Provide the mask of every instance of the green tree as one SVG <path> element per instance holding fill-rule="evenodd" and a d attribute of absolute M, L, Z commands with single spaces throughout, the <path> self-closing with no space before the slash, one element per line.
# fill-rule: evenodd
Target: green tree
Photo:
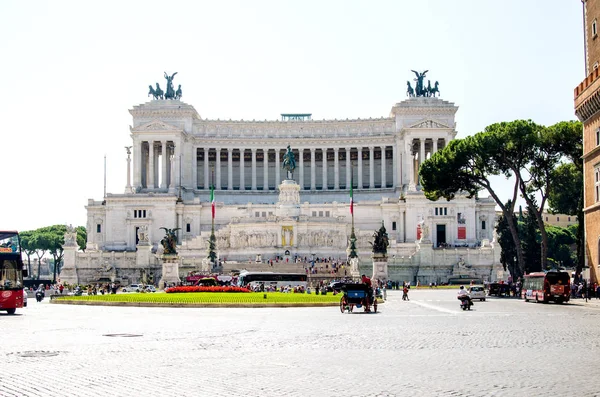
<path fill-rule="evenodd" d="M 520 225 L 520 233 L 524 255 L 525 265 L 525 273 L 538 272 L 542 270 L 541 257 L 541 246 L 540 239 L 541 241 L 536 215 L 531 211 L 529 205 L 527 208 L 527 214 L 524 218 L 523 222 Z M 535 199 L 532 200 L 535 204 Z"/>
<path fill-rule="evenodd" d="M 517 268 L 517 252 L 512 235 L 504 214 L 499 219 L 496 226 L 496 230 L 498 237 L 498 242 L 501 248 L 500 261 L 504 269 L 509 271 L 512 276 L 518 273 Z M 513 223 L 517 223 L 516 216 L 512 213 Z M 510 207 L 511 203 L 505 204 Z"/>
<path fill-rule="evenodd" d="M 550 212 L 555 213 L 560 213 L 576 216 L 578 222 L 577 231 L 575 235 L 577 240 L 576 271 L 578 277 L 585 263 L 585 227 L 583 210 L 584 200 L 583 171 L 583 160 L 580 155 L 583 151 L 583 124 L 577 121 L 569 121 L 555 124 L 551 128 L 558 131 L 557 134 L 564 136 L 569 136 L 572 138 L 560 143 L 563 152 L 569 161 L 558 166 L 553 173 L 553 182 L 550 186 L 549 195 L 549 202 Z"/>
<path fill-rule="evenodd" d="M 530 146 L 528 161 L 524 163 L 508 162 L 512 171 L 518 178 L 520 191 L 528 206 L 528 212 L 535 216 L 541 236 L 541 265 L 543 269 L 547 268 L 548 239 L 542 215 L 552 186 L 555 185 L 554 177 L 556 168 L 567 159 L 573 156 L 573 152 L 582 138 L 581 129 L 575 128 L 578 123 L 572 122 L 562 122 L 547 128 L 536 124 L 530 121 L 517 120 L 505 125 L 506 131 L 509 135 L 511 142 L 521 145 L 524 143 Z M 534 194 L 540 197 L 539 207 L 534 200 Z"/>
<path fill-rule="evenodd" d="M 488 126 L 483 132 L 461 139 L 455 139 L 424 162 L 420 170 L 421 180 L 425 195 L 428 199 L 436 201 L 441 198 L 452 200 L 458 192 L 467 193 L 467 198 L 475 197 L 479 190 L 487 190 L 497 204 L 501 208 L 516 250 L 517 264 L 512 274 L 514 278 L 522 277 L 524 271 L 523 264 L 523 255 L 519 238 L 514 210 L 519 188 L 518 175 L 513 186 L 512 199 L 505 204 L 492 187 L 490 177 L 502 175 L 509 179 L 513 174 L 512 168 L 507 164 L 515 165 L 524 164 L 531 151 L 526 143 L 521 144 L 506 132 L 505 123 Z"/>
<path fill-rule="evenodd" d="M 81 251 L 85 252 L 87 241 L 87 232 L 86 228 L 82 226 L 78 226 L 76 229 L 77 235 L 77 243 Z"/>
<path fill-rule="evenodd" d="M 43 236 L 44 242 L 44 248 L 51 254 L 54 260 L 53 273 L 53 283 L 56 282 L 57 273 L 59 273 L 64 253 L 62 247 L 64 243 L 64 236 L 67 230 L 66 225 L 55 225 L 51 226 L 38 229 L 38 232 Z"/>
<path fill-rule="evenodd" d="M 550 225 L 546 225 L 546 230 L 549 242 L 548 249 L 548 258 L 552 258 L 555 263 L 556 267 L 560 267 L 571 268 L 575 264 L 575 260 L 571 246 L 577 242 L 576 236 L 570 228 L 564 228 Z"/>
<path fill-rule="evenodd" d="M 20 233 L 19 232 L 20 237 L 22 252 L 26 254 L 28 265 L 28 273 L 29 277 L 32 277 L 31 257 L 36 251 L 35 247 L 33 244 L 33 237 L 34 231 L 25 231 Z"/>
<path fill-rule="evenodd" d="M 32 240 L 31 244 L 35 249 L 35 253 L 37 257 L 38 261 L 37 274 L 37 280 L 40 280 L 41 266 L 41 260 L 46 253 L 48 249 L 48 244 L 46 236 L 44 233 L 39 232 L 39 228 L 33 231 Z"/>

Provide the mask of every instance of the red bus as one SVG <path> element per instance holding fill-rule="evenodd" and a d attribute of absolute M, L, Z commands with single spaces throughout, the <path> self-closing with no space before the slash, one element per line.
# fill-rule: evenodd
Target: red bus
<path fill-rule="evenodd" d="M 5 311 L 9 314 L 14 314 L 17 308 L 21 308 L 24 306 L 23 277 L 27 275 L 27 271 L 24 268 L 21 253 L 20 239 L 17 231 L 0 231 L 0 310 Z"/>
<path fill-rule="evenodd" d="M 551 301 L 558 303 L 568 302 L 570 298 L 571 288 L 570 276 L 568 272 L 552 271 L 546 272 L 536 272 L 525 275 L 521 294 L 523 299 L 527 302 L 531 300 L 544 303 Z"/>

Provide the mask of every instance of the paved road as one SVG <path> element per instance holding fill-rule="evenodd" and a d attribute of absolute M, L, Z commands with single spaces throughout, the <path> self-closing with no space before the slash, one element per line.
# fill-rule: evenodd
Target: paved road
<path fill-rule="evenodd" d="M 461 312 L 453 290 L 411 290 L 411 302 L 403 302 L 399 291 L 388 291 L 388 300 L 376 314 L 341 314 L 337 308 L 186 309 L 75 306 L 38 303 L 30 298 L 29 306 L 14 316 L 0 315 L 0 396 L 393 396 L 542 396 L 555 395 L 600 396 L 600 304 L 543 305 L 510 299 L 492 299 L 476 304 L 471 312 Z"/>

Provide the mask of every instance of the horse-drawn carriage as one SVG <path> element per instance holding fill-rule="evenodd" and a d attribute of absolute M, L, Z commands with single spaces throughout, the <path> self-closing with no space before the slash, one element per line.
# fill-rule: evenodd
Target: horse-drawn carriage
<path fill-rule="evenodd" d="M 365 312 L 377 312 L 377 300 L 373 293 L 373 288 L 366 284 L 358 284 L 346 283 L 341 286 L 341 290 L 343 294 L 340 300 L 340 311 L 343 313 L 347 311 L 349 313 L 353 311 L 354 307 L 360 308 L 363 307 Z"/>

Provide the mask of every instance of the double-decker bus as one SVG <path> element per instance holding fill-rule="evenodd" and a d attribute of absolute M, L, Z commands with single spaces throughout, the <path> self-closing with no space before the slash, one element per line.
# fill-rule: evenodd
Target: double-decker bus
<path fill-rule="evenodd" d="M 525 275 L 523 283 L 521 295 L 526 302 L 533 300 L 545 303 L 551 301 L 559 303 L 568 302 L 570 298 L 571 288 L 571 280 L 568 272 L 554 271 L 546 272 L 535 272 Z"/>
<path fill-rule="evenodd" d="M 238 277 L 238 286 L 245 287 L 249 285 L 253 288 L 262 284 L 265 286 L 274 286 L 278 288 L 287 286 L 296 287 L 300 286 L 305 287 L 307 286 L 307 275 L 302 273 L 287 273 L 265 272 L 251 272 L 243 271 Z"/>
<path fill-rule="evenodd" d="M 14 314 L 17 308 L 22 308 L 24 304 L 23 287 L 23 277 L 27 275 L 22 261 L 20 239 L 17 231 L 0 231 L 0 310 L 5 310 L 9 314 Z"/>

